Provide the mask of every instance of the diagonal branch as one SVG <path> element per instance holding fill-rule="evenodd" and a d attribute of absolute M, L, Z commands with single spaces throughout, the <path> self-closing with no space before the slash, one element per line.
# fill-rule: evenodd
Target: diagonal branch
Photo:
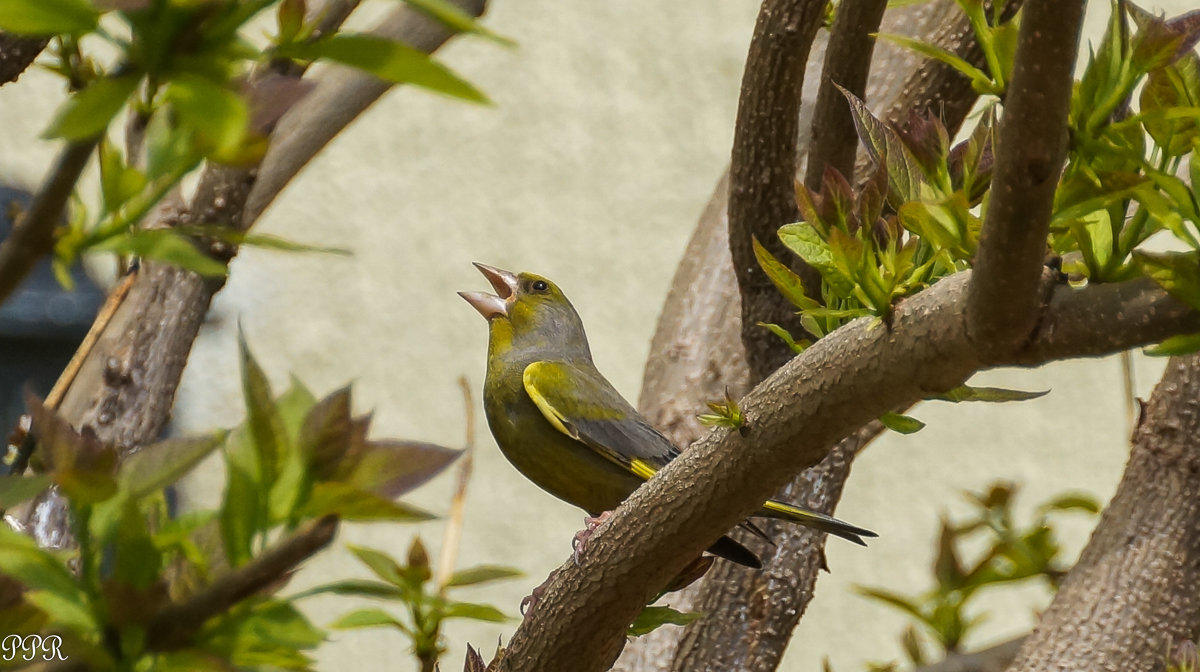
<path fill-rule="evenodd" d="M 1029 0 L 1020 27 L 1013 74 L 998 132 L 996 162 L 987 212 L 974 265 L 976 272 L 971 290 L 968 327 L 971 336 L 979 342 L 985 358 L 998 358 L 1021 347 L 1033 330 L 1039 313 L 1035 310 L 1042 298 L 1036 294 L 1046 253 L 1051 207 L 1069 141 L 1067 123 L 1075 64 L 1085 4 L 1082 0 Z"/>
<path fill-rule="evenodd" d="M 761 383 L 741 401 L 748 424 L 739 431 L 716 429 L 638 489 L 590 539 L 588 556 L 578 566 L 568 561 L 551 581 L 538 606 L 518 628 L 501 669 L 605 670 L 621 651 L 624 630 L 649 598 L 706 547 L 747 515 L 793 475 L 824 458 L 834 443 L 878 415 L 957 386 L 986 363 L 967 334 L 966 310 L 971 273 L 963 271 L 897 304 L 891 329 L 881 329 L 869 318 L 858 319 L 814 344 Z M 1099 333 L 1111 328 L 1112 305 L 1093 312 L 1079 310 L 1078 340 L 1067 344 L 1059 333 L 1037 332 L 1030 340 L 1029 352 L 1056 352 L 1059 357 L 1096 353 L 1099 344 L 1125 350 L 1194 328 L 1200 316 L 1157 288 L 1146 289 L 1151 298 L 1071 288 L 1047 273 L 1037 294 L 1051 299 L 1038 308 L 1045 324 L 1055 322 L 1050 306 L 1075 308 L 1106 300 L 1153 306 L 1139 316 L 1140 328 L 1118 330 L 1128 340 L 1116 343 Z M 986 365 L 1039 362 L 1037 356 L 1021 353 L 1003 361 L 987 360 Z"/>
<path fill-rule="evenodd" d="M 63 211 L 77 181 L 98 142 L 98 138 L 87 141 L 69 143 L 56 160 L 55 164 L 34 198 L 27 211 L 22 214 L 10 234 L 0 245 L 0 302 L 4 301 L 20 284 L 31 271 L 39 260 L 53 251 L 55 242 L 54 233 L 61 221 Z"/>
<path fill-rule="evenodd" d="M 651 346 L 639 408 L 679 446 L 687 446 L 705 433 L 694 415 L 709 400 L 719 398 L 727 388 L 738 399 L 750 388 L 740 331 L 740 304 L 728 245 L 727 176 L 722 180 L 702 216 L 678 268 Z M 803 553 L 811 547 L 811 536 L 801 527 L 782 525 L 770 533 L 778 545 L 764 572 L 741 572 L 718 564 L 702 581 L 669 598 L 673 607 L 693 611 L 698 601 L 712 617 L 690 625 L 688 631 L 704 633 L 693 638 L 696 642 L 724 642 L 723 655 L 756 657 L 754 664 L 770 669 L 782 654 L 784 642 L 777 639 L 774 646 L 760 646 L 759 631 L 790 632 L 810 599 L 818 572 Z M 912 114 L 940 113 L 949 128 L 957 128 L 976 98 L 968 80 L 950 67 L 884 42 L 877 51 L 866 94 L 879 105 L 883 117 L 904 121 Z M 887 11 L 882 30 L 910 35 L 942 47 L 981 67 L 984 59 L 966 17 L 953 0 L 938 0 Z M 832 513 L 851 458 L 866 438 L 857 433 L 833 450 L 826 460 L 796 478 L 780 496 Z M 671 667 L 673 659 L 690 660 L 693 668 L 705 667 L 710 652 L 694 645 L 676 655 L 680 630 L 664 627 L 627 644 L 615 669 L 625 672 L 660 672 Z M 751 621 L 756 596 L 770 589 L 772 605 L 764 621 Z M 816 105 L 808 99 L 801 109 L 801 128 L 810 125 Z M 803 158 L 810 146 L 811 132 L 800 135 L 798 154 Z M 821 58 L 826 33 L 817 34 L 812 58 Z M 805 91 L 816 91 L 819 72 L 808 71 Z M 791 591 L 774 590 L 786 576 Z M 1009 0 L 1004 11 L 1015 11 L 1018 2 Z M 720 601 L 719 610 L 708 606 Z"/>

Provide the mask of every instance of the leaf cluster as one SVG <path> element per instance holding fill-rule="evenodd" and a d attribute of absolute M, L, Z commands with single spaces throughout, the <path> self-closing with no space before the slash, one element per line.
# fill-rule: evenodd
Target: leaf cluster
<path fill-rule="evenodd" d="M 344 519 L 410 521 L 427 519 L 431 515 L 395 500 L 448 466 L 460 452 L 424 443 L 367 439 L 369 417 L 352 416 L 349 389 L 340 390 L 319 401 L 298 381 L 277 398 L 243 339 L 241 350 L 246 422 L 235 429 L 200 438 L 170 439 L 139 449 L 118 464 L 118 447 L 103 442 L 89 431 L 78 432 L 37 399 L 28 400 L 39 449 L 33 462 L 38 475 L 0 477 L 0 504 L 12 507 L 53 484 L 69 499 L 72 531 L 79 547 L 72 552 L 42 549 L 30 537 L 0 525 L 0 626 L 9 634 L 56 633 L 64 638 L 63 650 L 95 670 L 165 669 L 170 670 L 224 670 L 242 668 L 308 669 L 311 661 L 303 651 L 317 647 L 326 635 L 277 592 L 285 585 L 293 567 L 271 565 L 271 550 L 305 531 L 300 526 L 314 521 Z M 227 485 L 220 507 L 173 516 L 163 491 L 220 448 L 225 458 Z M 233 575 L 260 577 L 256 590 L 224 593 L 214 588 Z M 165 615 L 189 606 L 199 610 L 203 618 L 193 623 L 169 623 Z"/>
<path fill-rule="evenodd" d="M 326 30 L 317 12 L 309 13 L 304 0 L 7 0 L 0 4 L 0 31 L 53 38 L 46 68 L 62 76 L 71 92 L 48 126 L 43 137 L 78 143 L 98 143 L 101 189 L 100 210 L 91 215 L 78 198 L 66 226 L 56 236 L 55 261 L 60 281 L 69 286 L 68 267 L 84 252 L 105 251 L 166 261 L 208 276 L 224 277 L 226 264 L 201 249 L 192 233 L 173 230 L 138 231 L 134 226 L 167 194 L 204 162 L 251 167 L 265 154 L 271 129 L 288 107 L 307 93 L 312 85 L 298 76 L 309 63 L 324 61 L 350 66 L 390 82 L 410 84 L 460 100 L 487 104 L 487 96 L 430 56 L 401 42 L 367 34 Z M 505 45 L 512 43 L 488 30 L 448 0 L 405 0 L 410 5 L 456 31 L 476 34 Z M 145 138 L 124 152 L 107 139 L 107 130 L 121 110 L 128 108 L 133 112 L 129 128 Z M 276 13 L 275 29 L 266 45 L 248 26 L 272 8 Z M 251 236 L 238 242 L 249 244 L 272 241 Z M 83 48 L 103 42 L 106 49 Z M 102 59 L 98 53 L 116 53 Z"/>
<path fill-rule="evenodd" d="M 510 618 L 492 605 L 451 600 L 446 594 L 451 589 L 478 585 L 521 576 L 519 571 L 503 566 L 485 565 L 457 571 L 442 582 L 435 581 L 426 549 L 418 536 L 411 544 L 405 563 L 401 563 L 384 552 L 366 547 L 351 546 L 350 550 L 375 575 L 376 579 L 348 580 L 324 585 L 302 593 L 298 598 L 321 594 L 332 594 L 364 597 L 395 602 L 404 609 L 404 616 L 399 616 L 380 608 L 361 608 L 342 615 L 331 626 L 338 629 L 385 627 L 397 629 L 410 640 L 412 651 L 420 661 L 436 661 L 445 650 L 440 634 L 444 622 L 451 619 L 465 619 L 489 622 L 504 622 Z"/>
<path fill-rule="evenodd" d="M 1062 563 L 1061 550 L 1051 523 L 1055 514 L 1068 511 L 1099 512 L 1099 505 L 1092 497 L 1076 493 L 1061 495 L 1038 506 L 1030 523 L 1018 526 L 1013 513 L 1016 486 L 1010 483 L 996 483 L 983 493 L 965 493 L 974 510 L 964 522 L 955 523 L 943 518 L 932 570 L 935 586 L 917 595 L 907 596 L 880 588 L 857 586 L 860 594 L 900 610 L 912 617 L 926 637 L 910 626 L 900 638 L 911 663 L 919 666 L 928 662 L 923 642 L 931 638 L 943 654 L 958 651 L 962 642 L 984 619 L 984 615 L 969 613 L 974 598 L 983 590 L 1024 581 L 1040 580 L 1054 590 L 1070 568 Z M 984 543 L 984 550 L 969 561 L 966 547 L 975 547 Z"/>

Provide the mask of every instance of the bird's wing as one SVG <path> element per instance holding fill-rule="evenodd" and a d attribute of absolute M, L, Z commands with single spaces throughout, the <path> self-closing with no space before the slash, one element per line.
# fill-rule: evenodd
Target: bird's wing
<path fill-rule="evenodd" d="M 592 367 L 582 367 L 562 362 L 540 361 L 529 364 L 523 372 L 523 384 L 528 395 L 544 416 L 557 430 L 581 443 L 620 467 L 645 480 L 679 454 L 671 442 L 654 428 Z"/>

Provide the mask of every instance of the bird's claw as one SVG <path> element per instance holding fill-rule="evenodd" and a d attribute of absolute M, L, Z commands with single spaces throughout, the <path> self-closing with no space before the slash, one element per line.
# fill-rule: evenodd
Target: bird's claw
<path fill-rule="evenodd" d="M 606 511 L 594 517 L 585 515 L 584 522 L 586 526 L 575 534 L 572 541 L 572 559 L 577 567 L 581 565 L 583 556 L 585 552 L 587 543 L 592 535 L 599 526 L 606 522 L 612 515 L 612 511 Z"/>

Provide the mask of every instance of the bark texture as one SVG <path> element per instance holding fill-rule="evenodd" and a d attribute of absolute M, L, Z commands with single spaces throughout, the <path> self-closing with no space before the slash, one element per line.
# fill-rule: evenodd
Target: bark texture
<path fill-rule="evenodd" d="M 49 42 L 48 38 L 37 36 L 21 36 L 0 31 L 0 86 L 15 81 L 33 62 Z"/>
<path fill-rule="evenodd" d="M 1163 669 L 1167 653 L 1181 640 L 1195 638 L 1200 624 L 1200 355 L 1171 359 L 1135 431 L 1132 452 L 1121 483 L 1078 562 L 1010 669 L 1014 672 L 1086 670 L 1118 672 L 1146 672 Z"/>
<path fill-rule="evenodd" d="M 706 401 L 721 398 L 727 385 L 734 398 L 740 398 L 750 385 L 741 336 L 740 304 L 728 246 L 727 173 L 721 180 L 688 245 L 663 308 L 648 359 L 639 410 L 679 446 L 689 445 L 706 431 L 694 418 Z M 875 101 L 878 114 L 892 120 L 907 120 L 911 114 L 940 114 L 951 129 L 960 124 L 976 98 L 966 79 L 946 67 L 884 41 L 875 49 L 875 66 L 868 79 L 866 100 Z M 750 602 L 770 584 L 778 586 L 781 579 L 737 570 L 719 563 L 704 580 L 668 599 L 677 609 L 698 609 L 697 600 L 712 605 L 718 595 L 725 600 L 718 616 L 692 624 L 689 631 L 700 631 L 682 659 L 701 660 L 700 642 L 721 640 L 729 650 L 753 651 L 761 666 L 782 655 L 785 638 L 775 636 L 773 647 L 763 647 L 755 641 L 757 630 L 744 615 L 754 609 Z M 768 572 L 798 572 L 788 582 L 796 588 L 791 592 L 774 590 L 767 623 L 753 623 L 774 632 L 793 626 L 811 597 L 818 568 L 809 560 L 812 538 L 804 528 L 781 524 L 770 532 L 778 547 L 768 561 Z M 984 62 L 965 19 L 953 0 L 937 0 L 887 11 L 880 30 L 929 40 L 980 66 Z M 865 435 L 856 433 L 836 448 L 832 457 L 799 477 L 778 495 L 831 513 L 852 458 L 865 442 Z M 648 672 L 669 669 L 679 645 L 680 628 L 663 628 L 629 643 L 614 670 Z M 811 128 L 821 73 L 812 68 L 806 73 L 800 117 L 801 128 Z M 817 60 L 825 53 L 827 31 L 818 34 L 810 57 Z M 807 154 L 814 133 L 802 132 L 797 149 L 802 161 Z M 818 490 L 808 490 L 808 484 L 821 484 Z"/>

